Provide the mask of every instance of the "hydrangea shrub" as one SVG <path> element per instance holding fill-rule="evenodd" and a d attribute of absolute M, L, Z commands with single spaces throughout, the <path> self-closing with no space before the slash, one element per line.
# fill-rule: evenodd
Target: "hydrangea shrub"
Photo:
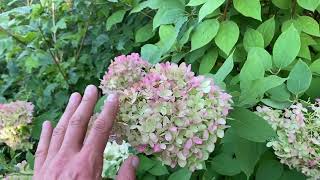
<path fill-rule="evenodd" d="M 20 149 L 27 149 L 32 148 L 32 144 L 29 140 L 30 136 L 30 129 L 28 126 L 32 121 L 32 115 L 34 107 L 31 103 L 22 101 L 18 101 L 5 104 L 0 104 L 0 143 L 4 143 L 10 147 L 15 150 Z"/>
<path fill-rule="evenodd" d="M 174 168 L 177 164 L 181 167 L 188 167 L 191 171 L 204 168 L 204 161 L 208 159 L 210 153 L 214 150 L 217 139 L 224 137 L 224 130 L 228 127 L 226 124 L 226 118 L 231 107 L 231 96 L 225 92 L 210 79 L 200 76 L 196 76 L 191 70 L 191 66 L 184 63 L 179 65 L 172 63 L 162 63 L 151 66 L 140 58 L 138 54 L 132 54 L 130 55 L 117 57 L 110 65 L 108 71 L 101 82 L 101 87 L 104 92 L 116 92 L 120 94 L 120 110 L 115 127 L 115 134 L 125 139 L 140 152 L 149 155 L 154 154 L 165 164 Z"/>
<path fill-rule="evenodd" d="M 276 130 L 279 139 L 274 139 L 267 143 L 267 146 L 274 148 L 275 153 L 282 163 L 286 164 L 291 168 L 295 168 L 313 179 L 320 179 L 320 100 L 318 99 L 316 103 L 312 104 L 304 105 L 301 103 L 295 103 L 288 108 L 283 110 L 278 110 L 265 106 L 257 106 L 257 114 L 259 115 L 269 122 L 272 127 Z"/>

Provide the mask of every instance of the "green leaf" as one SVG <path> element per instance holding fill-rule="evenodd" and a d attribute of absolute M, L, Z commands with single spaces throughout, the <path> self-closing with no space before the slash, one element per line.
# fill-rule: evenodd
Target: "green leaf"
<path fill-rule="evenodd" d="M 155 29 L 161 25 L 172 24 L 174 24 L 179 21 L 180 18 L 185 16 L 184 9 L 178 8 L 160 8 L 157 12 L 153 19 L 153 29 Z"/>
<path fill-rule="evenodd" d="M 191 51 L 198 49 L 207 44 L 215 37 L 219 29 L 219 23 L 217 19 L 209 19 L 200 23 L 196 28 L 192 34 L 191 39 Z"/>
<path fill-rule="evenodd" d="M 310 35 L 316 36 L 320 36 L 319 25 L 319 23 L 311 17 L 309 16 L 299 16 L 297 20 L 296 20 L 298 25 L 302 31 Z"/>
<path fill-rule="evenodd" d="M 280 179 L 281 176 L 283 172 L 284 168 L 282 164 L 278 161 L 274 160 L 265 160 L 260 163 L 258 168 L 257 171 L 256 176 L 256 180 L 268 180 L 273 179 L 271 180 L 276 180 Z"/>
<path fill-rule="evenodd" d="M 320 0 L 297 0 L 297 2 L 299 5 L 300 6 L 305 9 L 312 11 L 315 11 L 319 5 L 320 4 Z"/>
<path fill-rule="evenodd" d="M 301 43 L 300 50 L 298 56 L 299 57 L 301 57 L 306 59 L 311 60 L 311 55 L 310 51 L 309 46 L 314 45 L 318 44 L 317 43 L 312 37 L 307 34 L 303 33 L 301 33 L 300 38 Z"/>
<path fill-rule="evenodd" d="M 241 170 L 246 174 L 248 180 L 253 173 L 255 168 L 256 163 L 259 161 L 261 155 L 265 152 L 267 148 L 266 149 L 265 143 L 257 143 L 241 138 L 238 137 L 236 141 L 234 143 L 236 144 L 234 145 L 235 151 L 235 155 L 239 164 Z"/>
<path fill-rule="evenodd" d="M 315 99 L 320 97 L 320 93 L 319 89 L 320 85 L 320 78 L 313 78 L 311 84 L 309 88 L 306 92 L 306 93 L 311 99 Z"/>
<path fill-rule="evenodd" d="M 287 85 L 289 91 L 296 95 L 298 95 L 306 91 L 309 87 L 311 83 L 312 77 L 312 73 L 307 64 L 300 60 L 299 60 L 293 68 L 290 73 L 288 78 Z"/>
<path fill-rule="evenodd" d="M 316 74 L 320 75 L 320 59 L 315 60 L 310 66 L 310 69 L 312 73 L 316 73 Z"/>
<path fill-rule="evenodd" d="M 29 151 L 26 153 L 26 159 L 28 163 L 28 165 L 31 166 L 29 167 L 33 169 L 34 165 L 34 162 L 35 158 L 33 154 Z"/>
<path fill-rule="evenodd" d="M 188 180 L 190 179 L 192 174 L 188 169 L 184 168 L 182 169 L 181 169 L 177 171 L 176 171 L 169 176 L 168 180 Z"/>
<path fill-rule="evenodd" d="M 284 84 L 280 84 L 282 85 L 273 88 L 269 90 L 268 91 L 267 93 L 269 94 L 271 99 L 279 101 L 287 101 L 289 100 L 291 95 L 287 88 L 288 87 Z"/>
<path fill-rule="evenodd" d="M 103 105 L 104 107 L 104 102 L 107 97 L 107 95 L 105 95 L 101 97 L 96 104 L 94 109 L 94 113 L 100 113 L 102 109 Z"/>
<path fill-rule="evenodd" d="M 265 70 L 264 65 L 260 58 L 253 57 L 249 52 L 247 59 L 242 68 L 240 72 L 240 79 L 241 83 L 248 81 L 251 81 L 263 78 L 265 73 Z M 246 83 L 245 86 L 249 86 L 250 85 Z"/>
<path fill-rule="evenodd" d="M 161 61 L 161 51 L 159 47 L 155 45 L 149 44 L 144 45 L 141 49 L 141 57 L 149 62 L 153 64 L 155 64 Z"/>
<path fill-rule="evenodd" d="M 265 142 L 269 139 L 275 137 L 276 137 L 276 133 L 268 123 L 268 122 L 261 117 L 250 111 L 246 109 L 242 108 L 238 107 L 240 108 L 235 108 L 231 113 L 230 115 L 233 119 L 229 121 L 229 123 L 236 134 L 241 137 L 255 142 Z"/>
<path fill-rule="evenodd" d="M 293 104 L 289 101 L 284 102 L 268 99 L 262 99 L 261 102 L 263 103 L 267 106 L 277 109 L 283 109 L 288 108 Z"/>
<path fill-rule="evenodd" d="M 267 20 L 258 26 L 260 27 L 257 28 L 257 32 L 258 31 L 262 34 L 264 41 L 264 47 L 267 47 L 270 43 L 272 40 L 274 36 L 275 30 L 275 22 L 274 15 L 273 17 Z"/>
<path fill-rule="evenodd" d="M 291 7 L 291 0 L 272 0 L 272 3 L 279 8 L 284 9 L 290 9 Z"/>
<path fill-rule="evenodd" d="M 296 171 L 297 170 L 291 169 L 293 170 L 288 170 L 284 171 L 280 179 L 278 180 L 305 180 L 308 178 L 306 177 L 301 173 Z"/>
<path fill-rule="evenodd" d="M 163 164 L 159 161 L 157 161 L 155 166 L 154 166 L 150 169 L 148 171 L 149 173 L 155 176 L 160 176 L 164 175 L 169 174 L 169 173 L 165 165 L 161 165 Z"/>
<path fill-rule="evenodd" d="M 178 40 L 178 45 L 181 49 L 185 43 L 186 44 L 189 40 L 190 35 L 195 26 L 191 26 L 186 30 L 181 38 L 181 39 Z"/>
<path fill-rule="evenodd" d="M 190 0 L 188 4 L 186 5 L 189 6 L 197 6 L 203 4 L 209 0 Z"/>
<path fill-rule="evenodd" d="M 225 21 L 221 23 L 220 26 L 219 30 L 215 38 L 215 42 L 218 47 L 226 54 L 229 55 L 230 52 L 238 40 L 240 32 L 239 33 L 239 29 L 236 23 L 232 21 Z"/>
<path fill-rule="evenodd" d="M 215 156 L 214 157 L 211 161 L 210 165 L 212 169 L 218 173 L 223 175 L 232 176 L 240 173 L 241 171 L 240 167 L 237 160 L 233 158 L 232 157 L 231 155 L 224 153 L 222 153 Z"/>
<path fill-rule="evenodd" d="M 113 25 L 117 24 L 118 23 L 122 22 L 123 19 L 126 12 L 126 10 L 118 10 L 109 17 L 108 18 L 106 23 L 106 27 L 107 31 L 109 31 Z"/>
<path fill-rule="evenodd" d="M 200 8 L 199 13 L 199 22 L 200 22 L 208 15 L 212 13 L 223 4 L 225 0 L 209 0 Z"/>
<path fill-rule="evenodd" d="M 289 29 L 288 29 L 279 36 L 274 45 L 273 50 L 273 59 L 274 63 L 277 68 L 282 69 L 286 67 L 293 62 L 297 55 L 298 55 L 300 48 L 300 36 L 297 30 L 291 25 Z"/>
<path fill-rule="evenodd" d="M 264 40 L 262 35 L 259 31 L 249 28 L 248 28 L 244 35 L 243 42 L 244 48 L 246 49 L 247 53 L 251 47 L 259 47 L 263 48 L 264 46 Z"/>
<path fill-rule="evenodd" d="M 260 0 L 234 0 L 233 2 L 235 9 L 243 15 L 247 17 L 251 17 L 253 18 L 261 21 L 261 9 Z"/>
<path fill-rule="evenodd" d="M 250 48 L 250 50 L 249 50 L 247 59 L 259 59 L 262 63 L 264 67 L 265 71 L 270 70 L 272 67 L 272 58 L 271 56 L 265 49 L 257 47 L 252 47 L 254 48 Z"/>
<path fill-rule="evenodd" d="M 229 57 L 225 60 L 224 64 L 222 65 L 214 76 L 214 78 L 217 83 L 221 82 L 225 81 L 224 80 L 229 74 L 232 70 L 234 66 L 233 55 L 233 53 L 231 53 Z"/>
<path fill-rule="evenodd" d="M 36 58 L 32 56 L 30 56 L 26 58 L 25 63 L 26 71 L 29 73 L 33 72 L 32 71 L 32 69 L 37 68 L 40 66 L 39 60 Z"/>
<path fill-rule="evenodd" d="M 214 66 L 216 62 L 218 56 L 218 52 L 216 48 L 212 48 L 210 49 L 209 49 L 203 57 L 202 57 L 199 68 L 199 74 L 204 74 L 209 73 Z"/>
<path fill-rule="evenodd" d="M 143 155 L 139 155 L 139 162 L 140 160 L 139 164 L 138 169 L 137 168 L 138 173 L 142 173 L 149 170 L 154 167 L 157 163 L 157 161 L 155 161 Z"/>
<path fill-rule="evenodd" d="M 135 35 L 135 42 L 144 42 L 148 40 L 153 37 L 155 33 L 154 32 L 152 29 L 152 24 L 150 23 L 147 24 L 138 29 Z"/>
<path fill-rule="evenodd" d="M 173 45 L 175 42 L 178 34 L 177 33 L 175 30 L 174 26 L 170 25 L 161 25 L 159 29 L 159 34 L 160 40 L 157 44 L 157 45 L 160 49 L 162 54 L 163 54 L 170 50 Z"/>

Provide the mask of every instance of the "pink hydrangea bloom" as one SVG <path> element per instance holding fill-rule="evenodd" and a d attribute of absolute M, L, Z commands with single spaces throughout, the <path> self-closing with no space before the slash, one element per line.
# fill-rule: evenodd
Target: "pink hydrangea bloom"
<path fill-rule="evenodd" d="M 108 70 L 101 81 L 101 83 L 100 87 L 103 91 L 104 94 L 107 94 L 111 92 L 116 91 L 120 92 L 130 87 L 134 86 L 135 83 L 139 82 L 142 77 L 146 74 L 146 71 L 148 71 L 150 67 L 150 64 L 140 58 L 139 54 L 135 53 L 130 54 L 132 55 L 126 55 L 128 56 L 123 55 L 116 57 L 114 61 L 109 66 Z"/>
<path fill-rule="evenodd" d="M 320 179 L 320 108 L 320 104 L 316 102 L 315 104 L 311 104 L 304 106 L 300 103 L 293 104 L 290 108 L 283 110 L 275 110 L 267 106 L 257 107 L 257 114 L 259 115 L 269 122 L 271 126 L 275 129 L 278 135 L 278 139 L 271 140 L 267 145 L 273 148 L 280 161 L 291 168 L 295 168 L 311 178 L 312 179 Z"/>
<path fill-rule="evenodd" d="M 32 144 L 28 141 L 30 136 L 30 131 L 27 127 L 32 121 L 32 114 L 34 106 L 31 103 L 22 101 L 17 101 L 7 104 L 0 104 L 0 142 L 4 143 L 13 149 L 25 149 L 32 148 Z"/>
<path fill-rule="evenodd" d="M 226 124 L 226 117 L 231 107 L 231 96 L 215 85 L 213 81 L 202 76 L 196 76 L 191 70 L 191 66 L 184 63 L 180 65 L 169 63 L 156 64 L 155 66 L 146 68 L 146 63 L 140 62 L 143 60 L 128 62 L 130 58 L 123 58 L 126 56 L 119 56 L 124 59 L 126 65 L 130 64 L 133 68 L 126 66 L 129 70 L 119 69 L 114 69 L 123 66 L 119 66 L 119 61 L 115 61 L 110 67 L 106 77 L 102 82 L 101 88 L 106 92 L 110 91 L 107 80 L 112 79 L 117 86 L 113 86 L 114 91 L 120 92 L 120 111 L 115 126 L 115 132 L 119 134 L 136 149 L 148 155 L 153 154 L 159 158 L 163 163 L 172 167 L 178 165 L 182 167 L 187 167 L 191 170 L 202 169 L 204 161 L 208 159 L 209 155 L 214 149 L 217 139 L 224 136 L 224 130 L 228 127 Z M 121 78 L 121 83 L 117 83 L 119 73 L 113 72 L 126 72 L 133 69 L 139 74 L 133 83 L 132 79 Z M 138 67 L 145 68 L 139 70 Z"/>

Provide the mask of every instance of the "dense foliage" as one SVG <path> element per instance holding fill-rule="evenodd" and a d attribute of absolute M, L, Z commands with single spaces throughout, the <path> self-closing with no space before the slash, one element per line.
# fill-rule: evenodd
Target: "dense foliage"
<path fill-rule="evenodd" d="M 40 132 L 41 123 L 48 119 L 55 123 L 61 114 L 70 93 L 76 91 L 82 92 L 85 86 L 89 84 L 98 85 L 111 59 L 121 54 L 128 54 L 132 52 L 140 52 L 142 58 L 153 64 L 166 61 L 191 64 L 194 73 L 212 78 L 233 97 L 234 105 L 228 123 L 231 127 L 227 130 L 223 139 L 217 142 L 215 149 L 205 164 L 207 169 L 192 172 L 184 168 L 164 166 L 152 156 L 140 156 L 141 165 L 138 172 L 139 179 L 264 179 L 307 179 L 304 175 L 284 164 L 280 163 L 272 148 L 266 146 L 267 142 L 273 142 L 277 134 L 266 120 L 254 113 L 256 106 L 264 104 L 274 109 L 285 109 L 298 101 L 312 103 L 320 96 L 320 39 L 319 22 L 320 0 L 107 0 L 2 0 L 0 6 L 0 103 L 6 103 L 17 100 L 27 100 L 36 105 L 30 140 L 35 146 Z M 34 148 L 27 151 L 13 149 L 0 144 L 0 174 L 18 171 L 14 165 L 26 159 L 32 168 Z M 319 128 L 315 128 L 314 133 L 319 133 Z M 313 121 L 319 122 L 319 117 Z"/>

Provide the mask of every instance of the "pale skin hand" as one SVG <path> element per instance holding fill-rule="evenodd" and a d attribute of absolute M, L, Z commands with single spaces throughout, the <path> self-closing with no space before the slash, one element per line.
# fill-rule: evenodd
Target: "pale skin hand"
<path fill-rule="evenodd" d="M 93 112 L 94 107 L 98 98 L 98 92 L 96 86 L 90 85 L 86 88 L 83 99 L 79 93 L 73 93 L 70 98 L 64 113 L 55 128 L 52 127 L 49 121 L 44 122 L 36 154 L 34 170 L 34 180 L 87 180 L 100 180 L 103 166 L 103 154 L 108 138 L 108 136 L 117 113 L 119 104 L 117 95 L 109 95 L 101 113 L 95 123 L 86 139 L 85 136 L 89 120 Z M 135 170 L 139 164 L 139 160 L 136 156 L 131 156 L 123 163 L 118 173 L 117 180 L 135 180 Z"/>

